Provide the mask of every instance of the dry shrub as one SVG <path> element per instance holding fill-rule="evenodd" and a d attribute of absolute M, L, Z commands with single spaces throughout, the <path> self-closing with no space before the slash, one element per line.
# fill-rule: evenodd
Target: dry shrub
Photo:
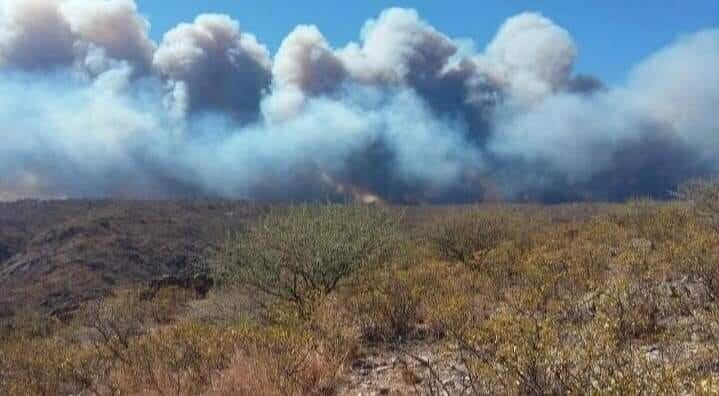
<path fill-rule="evenodd" d="M 19 395 L 79 394 L 83 392 L 94 392 L 98 390 L 95 384 L 103 379 L 105 367 L 100 358 L 91 350 L 68 344 L 62 340 L 55 337 L 43 338 L 31 338 L 19 337 L 0 345 L 0 394 Z"/>
<path fill-rule="evenodd" d="M 682 201 L 690 203 L 694 215 L 703 221 L 715 230 L 719 232 L 719 177 L 715 177 L 694 179 L 687 182 L 680 186 L 676 194 L 677 198 Z"/>
<path fill-rule="evenodd" d="M 387 210 L 361 205 L 330 205 L 295 205 L 284 212 L 272 212 L 246 233 L 231 237 L 213 261 L 212 266 L 216 276 L 226 285 L 248 286 L 271 300 L 278 300 L 292 304 L 302 317 L 309 317 L 318 304 L 357 272 L 392 261 L 399 250 L 401 239 L 397 229 L 398 217 Z"/>
<path fill-rule="evenodd" d="M 165 324 L 170 323 L 181 314 L 188 304 L 197 298 L 196 293 L 192 290 L 173 286 L 159 290 L 152 298 L 148 304 L 148 312 L 152 320 L 159 324 Z"/>
<path fill-rule="evenodd" d="M 336 369 L 327 363 L 321 354 L 311 353 L 301 362 L 301 367 L 294 371 L 280 365 L 266 354 L 255 352 L 238 352 L 232 359 L 228 367 L 216 376 L 206 394 L 211 395 L 318 395 L 335 395 L 336 383 L 336 377 L 331 373 Z"/>
<path fill-rule="evenodd" d="M 513 241 L 519 247 L 526 243 L 527 238 L 530 234 L 534 219 L 527 217 L 523 218 L 520 214 L 509 212 L 492 212 L 478 208 L 472 208 L 463 210 L 455 210 L 438 219 L 430 226 L 427 237 L 429 245 L 435 250 L 441 259 L 453 262 L 459 262 L 469 265 L 473 265 L 477 256 L 485 253 L 505 241 Z"/>
<path fill-rule="evenodd" d="M 585 241 L 592 243 L 599 249 L 611 252 L 618 248 L 619 246 L 632 238 L 632 230 L 624 227 L 616 222 L 611 216 L 605 215 L 601 215 L 576 224 L 571 225 L 574 229 L 570 234 L 575 235 L 576 240 Z M 568 242 L 564 237 L 556 238 L 560 244 L 563 241 Z M 572 235 L 567 235 L 566 239 L 573 240 Z"/>
<path fill-rule="evenodd" d="M 128 393 L 133 394 L 199 394 L 209 387 L 214 376 L 229 365 L 231 358 L 240 347 L 254 345 L 255 341 L 251 334 L 262 334 L 258 328 L 213 326 L 194 322 L 180 322 L 169 326 L 155 319 L 158 312 L 164 312 L 164 305 L 154 306 L 155 301 L 143 301 L 137 292 L 128 292 L 102 301 L 89 303 L 77 316 L 77 322 L 84 327 L 76 329 L 74 338 L 49 337 L 36 339 L 21 336 L 0 345 L 0 380 L 12 394 L 55 394 L 59 391 L 66 394 L 86 392 L 104 394 Z"/>
<path fill-rule="evenodd" d="M 138 394 L 177 394 L 192 395 L 202 393 L 211 383 L 214 375 L 229 364 L 235 348 L 247 334 L 246 329 L 226 329 L 194 323 L 183 323 L 166 328 L 158 328 L 132 341 L 125 352 L 126 359 L 115 366 L 110 376 L 111 386 L 125 393 Z"/>
<path fill-rule="evenodd" d="M 254 304 L 253 299 L 246 290 L 235 288 L 224 288 L 212 290 L 204 300 L 193 301 L 190 305 L 185 318 L 207 323 L 212 323 L 220 325 L 231 325 L 258 319 L 261 310 Z"/>
<path fill-rule="evenodd" d="M 711 300 L 715 302 L 719 296 L 719 260 L 719 234 L 695 223 L 687 226 L 682 231 L 674 240 L 667 242 L 664 254 L 664 259 L 669 267 L 675 271 L 678 276 L 686 276 L 701 283 L 707 291 Z"/>
<path fill-rule="evenodd" d="M 696 368 L 711 362 L 711 358 L 687 353 L 682 343 L 691 338 L 687 333 L 701 305 L 693 301 L 688 307 L 683 300 L 688 296 L 672 292 L 677 287 L 691 287 L 671 279 L 711 278 L 716 265 L 715 255 L 718 240 L 711 230 L 694 220 L 680 203 L 661 207 L 657 203 L 643 201 L 630 204 L 611 216 L 596 217 L 586 221 L 546 225 L 527 242 L 512 247 L 512 237 L 486 247 L 481 255 L 474 254 L 470 268 L 480 276 L 472 280 L 495 292 L 470 292 L 468 296 L 445 300 L 446 310 L 454 313 L 444 316 L 446 332 L 467 367 L 473 393 L 486 394 L 675 394 L 687 391 L 707 375 L 698 376 Z M 471 295 L 488 297 L 494 305 L 493 309 L 483 309 Z M 705 317 L 699 323 L 709 323 Z"/>
<path fill-rule="evenodd" d="M 421 336 L 423 342 L 437 342 L 462 360 L 471 394 L 710 394 L 718 389 L 719 319 L 716 296 L 719 291 L 719 233 L 688 204 L 636 201 L 590 218 L 566 218 L 551 222 L 544 216 L 501 209 L 494 213 L 477 209 L 453 212 L 434 227 L 427 239 L 440 260 L 421 256 L 427 244 L 406 251 L 394 217 L 376 209 L 339 206 L 325 208 L 305 206 L 271 214 L 248 233 L 231 239 L 213 267 L 229 287 L 212 292 L 208 301 L 189 303 L 181 290 L 168 290 L 149 302 L 130 292 L 87 306 L 79 316 L 83 328 L 76 337 L 68 337 L 52 323 L 31 315 L 9 327 L 0 345 L 0 393 L 21 394 L 65 393 L 70 394 L 336 394 L 348 366 L 366 341 L 396 342 Z M 254 306 L 245 292 L 263 291 L 262 306 Z"/>
<path fill-rule="evenodd" d="M 416 265 L 407 275 L 409 284 L 417 288 L 420 299 L 419 310 L 419 319 L 428 333 L 427 335 L 436 339 L 442 339 L 449 330 L 445 325 L 449 319 L 485 311 L 492 308 L 494 302 L 485 295 L 488 291 L 488 283 L 487 278 L 465 266 L 449 266 L 443 262 L 430 260 Z"/>
<path fill-rule="evenodd" d="M 687 380 L 692 378 L 692 373 L 682 361 L 675 360 L 672 351 L 667 350 L 665 345 L 655 349 L 632 343 L 628 344 L 616 338 L 617 333 L 607 330 L 613 325 L 604 318 L 599 317 L 578 328 L 573 328 L 563 342 L 563 353 L 561 369 L 557 377 L 563 379 L 573 394 L 579 394 L 590 388 L 592 394 L 683 394 L 687 385 Z"/>
<path fill-rule="evenodd" d="M 700 317 L 702 325 L 698 329 L 698 334 L 706 341 L 707 349 L 711 356 L 710 364 L 719 367 L 719 305 L 715 304 L 712 304 L 700 313 Z"/>
<path fill-rule="evenodd" d="M 331 326 L 322 328 L 318 326 L 309 327 L 284 325 L 271 327 L 263 332 L 253 333 L 251 339 L 245 342 L 241 350 L 249 356 L 253 356 L 264 360 L 264 365 L 270 372 L 283 394 L 300 395 L 312 394 L 319 395 L 327 395 L 334 394 L 338 386 L 341 374 L 352 350 L 352 346 L 342 335 L 331 332 Z"/>
<path fill-rule="evenodd" d="M 623 242 L 642 240 L 647 242 L 650 248 L 655 249 L 661 244 L 679 238 L 687 227 L 697 226 L 701 223 L 687 204 L 680 202 L 663 203 L 647 200 L 635 200 L 617 208 L 609 218 L 624 230 Z"/>
<path fill-rule="evenodd" d="M 28 338 L 45 338 L 50 337 L 55 334 L 57 330 L 61 325 L 60 321 L 56 318 L 52 317 L 31 309 L 21 309 L 11 317 L 0 322 L 0 343 L 3 339 L 21 336 Z"/>
<path fill-rule="evenodd" d="M 327 336 L 321 336 L 302 326 L 267 326 L 247 325 L 226 327 L 189 321 L 148 329 L 144 334 L 130 338 L 120 358 L 102 349 L 95 355 L 103 365 L 104 375 L 91 378 L 91 388 L 109 393 L 162 395 L 169 394 L 181 395 L 212 394 L 265 394 L 265 389 L 270 394 L 332 394 L 337 385 L 339 376 L 343 369 L 347 353 L 345 345 Z M 243 371 L 249 364 L 254 368 L 249 372 Z M 74 352 L 70 356 L 78 356 Z"/>
<path fill-rule="evenodd" d="M 480 394 L 526 394 L 530 395 L 603 393 L 620 394 L 635 394 L 647 392 L 651 394 L 674 394 L 681 390 L 688 372 L 682 366 L 649 357 L 645 349 L 632 345 L 626 346 L 615 337 L 615 332 L 609 330 L 612 324 L 599 318 L 573 327 L 553 316 L 504 310 L 473 326 L 465 326 L 465 332 L 453 334 L 463 361 L 468 370 L 474 392 Z"/>
<path fill-rule="evenodd" d="M 214 378 L 209 390 L 207 391 L 207 395 L 218 396 L 253 395 L 274 396 L 285 396 L 284 390 L 285 386 L 278 384 L 279 373 L 275 372 L 272 362 L 268 361 L 261 356 L 250 356 L 244 353 L 237 353 L 232 359 L 226 369 L 225 369 Z"/>
<path fill-rule="evenodd" d="M 598 320 L 604 320 L 606 330 L 614 333 L 614 337 L 618 342 L 625 343 L 631 342 L 639 338 L 653 336 L 663 330 L 659 322 L 663 319 L 662 304 L 663 297 L 652 284 L 645 282 L 632 282 L 621 278 L 612 281 L 597 298 L 596 307 Z"/>
<path fill-rule="evenodd" d="M 117 360 L 126 364 L 131 363 L 128 354 L 128 349 L 132 340 L 145 333 L 151 319 L 151 315 L 148 303 L 140 298 L 140 293 L 134 290 L 120 292 L 117 296 L 98 301 L 93 301 L 86 304 L 76 317 L 77 322 L 89 330 L 90 341 L 99 353 L 108 357 L 108 359 Z"/>
<path fill-rule="evenodd" d="M 603 282 L 609 263 L 609 254 L 590 242 L 575 240 L 568 244 L 559 244 L 555 241 L 550 240 L 539 243 L 524 255 L 519 263 L 515 265 L 517 271 L 515 285 L 507 299 L 510 303 L 529 311 L 563 311 L 570 302 L 579 300 L 588 293 L 592 292 Z"/>
<path fill-rule="evenodd" d="M 352 298 L 352 310 L 356 313 L 363 338 L 372 341 L 393 341 L 405 339 L 413 335 L 420 320 L 420 308 L 423 292 L 421 285 L 413 283 L 407 273 L 403 271 L 384 272 L 372 278 L 366 288 L 360 288 Z"/>
<path fill-rule="evenodd" d="M 373 342 L 397 342 L 422 339 L 426 340 L 442 338 L 447 330 L 444 326 L 446 317 L 454 316 L 466 306 L 473 303 L 474 297 L 485 290 L 478 273 L 463 266 L 452 266 L 440 261 L 432 260 L 425 260 L 410 266 L 395 266 L 374 272 L 358 280 L 352 288 L 348 288 L 341 296 L 349 313 L 351 323 L 357 325 L 362 340 Z"/>
<path fill-rule="evenodd" d="M 617 208 L 614 212 L 609 215 L 612 221 L 626 229 L 631 230 L 635 236 L 643 237 L 649 235 L 654 226 L 656 219 L 656 213 L 660 207 L 660 203 L 647 199 L 635 199 Z"/>

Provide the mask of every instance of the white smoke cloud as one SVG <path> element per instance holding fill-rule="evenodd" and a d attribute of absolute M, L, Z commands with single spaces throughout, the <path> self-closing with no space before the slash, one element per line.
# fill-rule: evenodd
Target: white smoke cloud
<path fill-rule="evenodd" d="M 182 108 L 192 109 L 224 111 L 244 119 L 253 118 L 259 110 L 259 103 L 264 90 L 268 89 L 271 78 L 271 62 L 267 48 L 260 44 L 253 35 L 241 32 L 239 23 L 224 15 L 199 15 L 192 24 L 183 23 L 165 34 L 163 40 L 154 56 L 154 64 L 161 76 L 169 80 L 174 90 L 173 99 L 183 98 L 189 102 L 179 104 Z"/>
<path fill-rule="evenodd" d="M 509 114 L 501 121 L 489 147 L 491 151 L 504 155 L 516 156 L 533 163 L 542 163 L 546 169 L 556 170 L 571 183 L 591 183 L 594 178 L 608 171 L 627 177 L 665 177 L 668 183 L 659 187 L 667 187 L 686 178 L 688 174 L 706 169 L 716 170 L 719 166 L 716 155 L 719 151 L 719 123 L 711 111 L 719 106 L 719 30 L 709 30 L 685 37 L 665 48 L 637 66 L 631 73 L 628 83 L 590 96 L 561 93 L 547 98 L 540 104 L 528 110 Z M 645 169 L 646 174 L 633 174 L 637 169 L 615 169 L 621 161 L 657 169 Z"/>
<path fill-rule="evenodd" d="M 327 41 L 316 26 L 298 26 L 283 41 L 274 59 L 273 74 L 276 83 L 279 87 L 290 86 L 295 86 L 304 91 L 316 94 L 335 89 L 345 76 L 344 66 L 341 61 L 332 51 Z"/>
<path fill-rule="evenodd" d="M 2 19 L 0 19 L 0 65 L 7 65 L 29 70 L 71 64 L 74 59 L 74 38 L 67 22 L 59 11 L 57 0 L 33 0 L 27 1 L 5 0 L 0 3 Z"/>
<path fill-rule="evenodd" d="M 661 50 L 635 68 L 630 75 L 629 82 L 623 93 L 638 110 L 656 123 L 668 125 L 683 138 L 692 142 L 696 149 L 704 151 L 707 157 L 715 159 L 719 145 L 719 118 L 711 115 L 719 106 L 719 35 L 719 30 L 707 30 L 696 34 L 682 37 L 674 44 Z"/>
<path fill-rule="evenodd" d="M 542 200 L 589 199 L 620 199 L 636 194 L 661 194 L 686 178 L 719 170 L 719 124 L 713 113 L 719 106 L 719 30 L 708 30 L 685 36 L 636 66 L 622 86 L 604 87 L 597 79 L 571 72 L 579 49 L 568 32 L 537 13 L 524 13 L 508 19 L 481 53 L 472 43 L 440 33 L 413 10 L 392 8 L 364 24 L 358 42 L 333 49 L 316 26 L 300 25 L 286 37 L 274 57 L 252 34 L 242 31 L 238 22 L 225 15 L 202 15 L 167 32 L 158 46 L 148 38 L 149 22 L 140 15 L 134 0 L 0 0 L 0 200 L 24 197 L 155 197 L 207 195 L 280 200 L 323 199 L 350 194 L 365 200 L 382 199 L 400 202 L 453 202 L 483 199 L 485 186 L 492 186 L 509 198 L 528 197 Z"/>
<path fill-rule="evenodd" d="M 140 16 L 133 0 L 69 0 L 61 3 L 60 10 L 74 35 L 80 43 L 87 44 L 103 50 L 107 56 L 113 59 L 127 61 L 139 71 L 149 70 L 155 49 L 155 45 L 149 37 L 150 24 L 147 20 Z"/>
<path fill-rule="evenodd" d="M 420 19 L 416 11 L 412 10 L 393 8 L 382 12 L 378 19 L 368 21 L 363 28 L 361 35 L 362 45 L 352 44 L 341 50 L 341 55 L 353 77 L 360 81 L 397 83 L 411 81 L 415 79 L 431 78 L 439 74 L 450 58 L 457 50 L 456 45 L 448 38 Z"/>
<path fill-rule="evenodd" d="M 63 74 L 32 84 L 30 75 L 2 75 L 0 89 L 13 95 L 0 97 L 0 120 L 16 119 L 3 133 L 6 144 L 0 146 L 0 180 L 4 190 L 36 196 L 87 196 L 158 197 L 199 193 L 230 197 L 302 198 L 331 196 L 337 187 L 323 179 L 322 175 L 331 175 L 333 181 L 356 185 L 358 180 L 346 180 L 353 165 L 348 159 L 355 156 L 361 159 L 369 147 L 382 142 L 394 155 L 392 166 L 397 182 L 422 185 L 441 191 L 461 177 L 466 167 L 477 162 L 471 149 L 458 150 L 462 141 L 452 133 L 452 127 L 437 120 L 425 108 L 419 98 L 407 91 L 391 93 L 362 89 L 352 90 L 344 101 L 321 98 L 308 100 L 307 111 L 287 122 L 240 127 L 226 119 L 205 118 L 179 123 L 161 111 L 161 87 L 146 88 L 141 92 L 123 91 L 115 81 L 124 79 L 121 72 L 108 73 L 91 86 L 69 83 Z M 419 156 L 425 159 L 420 163 L 414 161 Z"/>
<path fill-rule="evenodd" d="M 273 94 L 265 104 L 266 114 L 272 118 L 285 119 L 298 113 L 303 105 L 307 97 L 335 91 L 345 79 L 347 73 L 343 64 L 330 47 L 327 41 L 316 26 L 301 25 L 294 29 L 283 41 L 275 57 L 272 71 L 273 77 Z"/>
<path fill-rule="evenodd" d="M 382 12 L 378 19 L 367 21 L 361 32 L 361 43 L 352 43 L 338 50 L 332 49 L 316 26 L 299 26 L 285 38 L 274 59 L 273 76 L 273 95 L 265 104 L 269 115 L 284 118 L 297 113 L 306 98 L 334 92 L 346 82 L 356 85 L 379 86 L 413 86 L 439 80 L 450 59 L 457 51 L 457 47 L 452 40 L 436 30 L 420 18 L 415 10 L 393 8 Z"/>
<path fill-rule="evenodd" d="M 511 93 L 520 100 L 534 102 L 552 93 L 569 80 L 577 51 L 575 44 L 567 31 L 556 25 L 550 20 L 536 13 L 524 13 L 510 18 L 503 24 L 479 61 L 494 78 L 509 86 Z"/>
<path fill-rule="evenodd" d="M 0 66 L 10 66 L 24 70 L 33 70 L 75 66 L 79 71 L 97 75 L 119 61 L 127 62 L 140 72 L 147 71 L 156 45 L 148 37 L 149 23 L 137 13 L 137 9 L 134 0 L 4 0 L 0 4 L 2 10 L 0 22 Z"/>

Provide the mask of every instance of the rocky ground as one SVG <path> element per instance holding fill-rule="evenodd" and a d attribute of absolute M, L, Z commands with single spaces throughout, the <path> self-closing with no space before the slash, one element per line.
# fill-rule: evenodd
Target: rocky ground
<path fill-rule="evenodd" d="M 460 357 L 450 346 L 425 340 L 420 340 L 402 344 L 391 345 L 380 344 L 367 347 L 359 358 L 353 362 L 345 384 L 339 393 L 349 395 L 417 395 L 421 394 L 444 395 L 460 395 L 469 393 L 468 376 Z"/>

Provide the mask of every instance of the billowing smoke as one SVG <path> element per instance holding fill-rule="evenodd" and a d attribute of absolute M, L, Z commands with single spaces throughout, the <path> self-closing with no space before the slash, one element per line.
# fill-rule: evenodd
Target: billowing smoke
<path fill-rule="evenodd" d="M 532 189 L 546 199 L 561 200 L 583 198 L 619 199 L 635 194 L 663 195 L 688 177 L 716 172 L 719 149 L 719 121 L 710 113 L 719 103 L 719 30 L 711 30 L 680 38 L 677 42 L 650 57 L 632 70 L 626 85 L 602 90 L 589 95 L 579 95 L 563 92 L 552 95 L 533 107 L 510 112 L 498 118 L 498 127 L 487 149 L 502 158 L 522 161 L 524 166 L 511 161 L 510 173 L 522 182 L 513 184 L 517 192 Z M 542 180 L 541 185 L 532 179 Z"/>
<path fill-rule="evenodd" d="M 253 35 L 241 32 L 239 23 L 224 15 L 202 15 L 197 17 L 193 24 L 181 24 L 165 34 L 163 40 L 154 56 L 154 64 L 160 76 L 168 80 L 175 104 L 181 106 L 183 111 L 208 110 L 225 113 L 245 119 L 252 119 L 259 112 L 259 102 L 271 79 L 271 62 L 267 49 L 257 41 Z"/>
<path fill-rule="evenodd" d="M 69 0 L 65 1 L 51 0 L 1 0 L 0 9 L 0 65 L 22 70 L 43 71 L 54 69 L 72 67 L 95 75 L 111 67 L 110 60 L 127 62 L 139 71 L 146 71 L 150 66 L 155 47 L 154 43 L 148 38 L 149 23 L 137 14 L 137 8 L 133 0 Z"/>
<path fill-rule="evenodd" d="M 140 72 L 147 72 L 151 66 L 152 58 L 156 46 L 147 36 L 150 25 L 146 20 L 138 15 L 136 6 L 133 0 L 108 0 L 102 1 L 70 0 L 61 4 L 61 12 L 68 24 L 75 38 L 76 49 L 86 54 L 93 49 L 110 58 L 128 62 Z M 88 65 L 86 59 L 86 66 L 91 66 L 92 70 L 97 73 L 98 69 L 96 65 Z"/>
<path fill-rule="evenodd" d="M 526 102 L 538 102 L 555 91 L 569 80 L 577 51 L 572 39 L 567 31 L 555 25 L 552 21 L 537 14 L 525 13 L 508 19 L 488 46 L 485 55 L 479 57 L 479 63 L 484 66 L 484 71 L 507 87 L 511 96 Z"/>
<path fill-rule="evenodd" d="M 358 41 L 334 49 L 316 26 L 300 25 L 286 37 L 273 58 L 263 44 L 228 15 L 202 15 L 167 32 L 159 44 L 148 38 L 149 22 L 140 15 L 133 0 L 0 0 L 0 200 L 28 197 L 103 197 L 146 198 L 211 196 L 271 200 L 355 199 L 400 202 L 463 202 L 494 198 L 557 201 L 584 199 L 616 200 L 635 195 L 661 196 L 689 177 L 719 172 L 719 119 L 713 114 L 719 106 L 719 30 L 708 30 L 681 37 L 635 67 L 623 85 L 607 86 L 595 77 L 575 74 L 572 68 L 580 50 L 568 32 L 537 13 L 525 13 L 509 18 L 483 51 L 438 31 L 412 10 L 390 8 L 363 26 Z"/>

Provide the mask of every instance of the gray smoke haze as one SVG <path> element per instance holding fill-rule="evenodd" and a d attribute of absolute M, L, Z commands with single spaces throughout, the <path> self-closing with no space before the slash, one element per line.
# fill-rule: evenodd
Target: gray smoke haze
<path fill-rule="evenodd" d="M 159 44 L 148 38 L 150 22 L 140 15 L 133 0 L 0 0 L 0 200 L 24 198 L 106 197 L 139 198 L 212 196 L 269 200 L 357 199 L 399 202 L 464 202 L 493 198 L 556 201 L 585 199 L 612 200 L 647 194 L 661 197 L 685 179 L 719 171 L 719 119 L 713 114 L 719 107 L 719 30 L 708 30 L 681 37 L 635 67 L 624 84 L 610 87 L 591 76 L 573 74 L 573 66 L 579 50 L 570 33 L 537 13 L 524 13 L 507 19 L 484 50 L 478 51 L 464 39 L 451 38 L 432 27 L 413 10 L 388 9 L 362 27 L 358 42 L 334 49 L 316 26 L 300 25 L 285 38 L 274 57 L 258 39 L 227 15 L 202 15 L 167 32 Z"/>

